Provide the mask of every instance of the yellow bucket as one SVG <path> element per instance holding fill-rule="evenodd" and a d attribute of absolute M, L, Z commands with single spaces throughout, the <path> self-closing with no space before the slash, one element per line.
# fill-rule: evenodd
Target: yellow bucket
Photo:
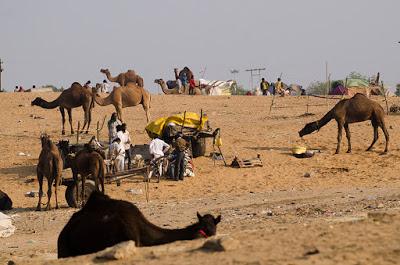
<path fill-rule="evenodd" d="M 307 150 L 307 148 L 303 146 L 294 146 L 292 149 L 292 153 L 295 154 L 304 154 Z"/>

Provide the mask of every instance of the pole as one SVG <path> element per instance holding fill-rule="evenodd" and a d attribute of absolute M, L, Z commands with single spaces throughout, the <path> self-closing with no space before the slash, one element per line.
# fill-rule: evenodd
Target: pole
<path fill-rule="evenodd" d="M 4 69 L 2 67 L 3 62 L 0 57 L 0 92 L 3 91 L 2 88 L 2 79 L 1 78 L 2 72 Z"/>
<path fill-rule="evenodd" d="M 254 85 L 253 82 L 253 78 L 256 77 L 261 77 L 261 72 L 266 70 L 266 68 L 254 68 L 252 69 L 248 69 L 244 71 L 249 72 L 250 72 L 250 78 L 251 88 L 250 87 L 251 91 L 254 87 L 252 86 Z"/>

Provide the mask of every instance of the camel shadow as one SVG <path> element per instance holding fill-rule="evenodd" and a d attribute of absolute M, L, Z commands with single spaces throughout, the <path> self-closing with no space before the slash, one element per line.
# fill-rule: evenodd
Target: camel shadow
<path fill-rule="evenodd" d="M 1 168 L 0 170 L 0 174 L 11 175 L 18 175 L 18 178 L 25 178 L 29 176 L 36 176 L 36 165 L 26 165 L 24 166 L 17 166 L 5 168 Z"/>

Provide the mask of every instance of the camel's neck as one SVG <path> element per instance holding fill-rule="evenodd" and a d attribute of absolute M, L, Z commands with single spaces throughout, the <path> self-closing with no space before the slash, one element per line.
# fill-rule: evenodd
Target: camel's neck
<path fill-rule="evenodd" d="M 105 73 L 108 80 L 112 82 L 116 82 L 117 81 L 117 77 L 112 77 L 110 73 L 111 72 L 107 72 Z"/>
<path fill-rule="evenodd" d="M 165 82 L 160 82 L 159 85 L 160 85 L 162 90 L 164 94 L 171 94 L 171 93 L 168 88 Z"/>
<path fill-rule="evenodd" d="M 111 100 L 112 93 L 106 97 L 104 98 L 101 97 L 94 93 L 93 94 L 94 100 L 98 105 L 102 106 L 106 106 L 112 104 L 112 98 Z"/>
<path fill-rule="evenodd" d="M 197 223 L 182 229 L 164 229 L 151 224 L 147 225 L 145 230 L 141 236 L 141 241 L 140 243 L 144 246 L 159 245 L 181 240 L 191 240 L 196 238 L 200 236 L 200 231 L 199 224 Z"/>
<path fill-rule="evenodd" d="M 333 115 L 333 110 L 330 111 L 323 116 L 319 121 L 317 121 L 318 130 L 324 126 L 328 123 L 334 118 Z"/>
<path fill-rule="evenodd" d="M 53 101 L 49 102 L 41 98 L 40 99 L 40 100 L 38 104 L 35 104 L 43 108 L 48 109 L 53 109 L 57 107 L 59 107 L 59 98 L 58 98 Z"/>

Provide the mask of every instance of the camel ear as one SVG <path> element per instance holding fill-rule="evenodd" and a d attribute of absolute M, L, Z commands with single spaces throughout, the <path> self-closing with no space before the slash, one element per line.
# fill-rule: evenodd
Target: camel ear
<path fill-rule="evenodd" d="M 200 212 L 197 212 L 197 216 L 199 220 L 199 222 L 202 218 L 202 216 L 198 213 Z"/>
<path fill-rule="evenodd" d="M 217 225 L 221 220 L 221 215 L 218 216 L 218 217 L 214 219 L 214 224 Z"/>

